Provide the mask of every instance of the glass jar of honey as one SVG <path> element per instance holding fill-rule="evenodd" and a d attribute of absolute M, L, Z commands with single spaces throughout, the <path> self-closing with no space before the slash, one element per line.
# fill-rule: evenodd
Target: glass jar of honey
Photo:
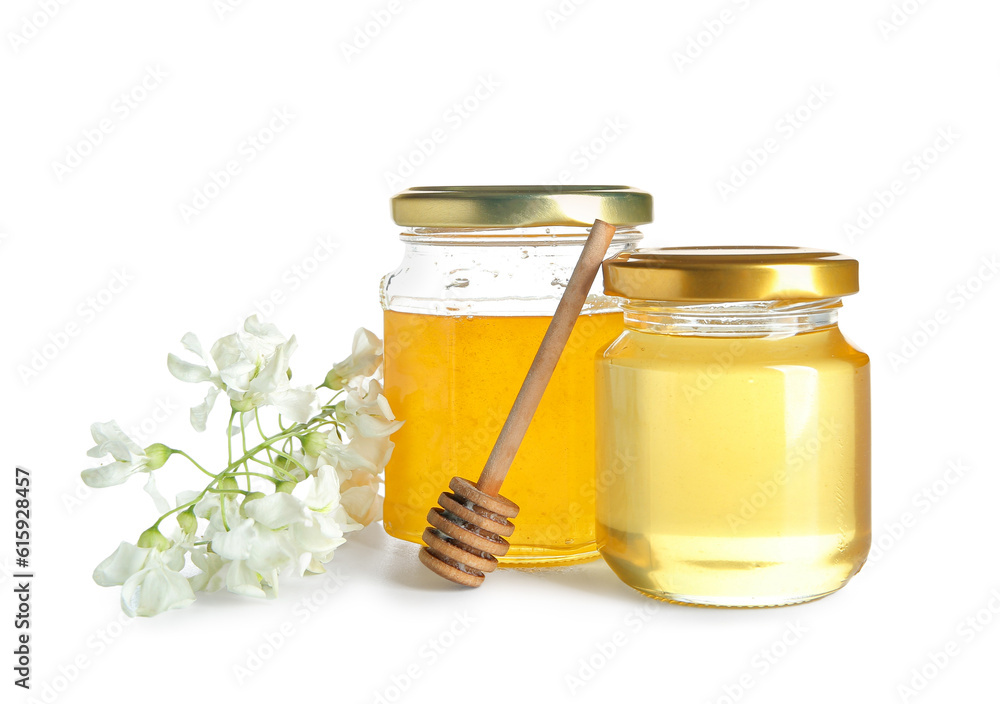
<path fill-rule="evenodd" d="M 391 536 L 419 543 L 431 509 L 454 475 L 477 480 L 559 301 L 593 221 L 599 218 L 618 227 L 610 255 L 633 249 L 642 236 L 637 227 L 652 220 L 652 200 L 648 193 L 621 186 L 525 186 L 412 188 L 392 198 L 393 220 L 403 228 L 404 256 L 401 265 L 382 280 L 381 297 L 384 312 L 385 394 L 403 427 L 391 437 L 396 444 L 385 472 L 384 528 Z M 623 331 L 622 314 L 595 284 L 504 484 L 504 495 L 520 506 L 510 550 L 500 564 L 533 567 L 597 558 L 594 530 L 594 357 Z"/>
<path fill-rule="evenodd" d="M 604 263 L 604 293 L 620 298 L 626 330 L 597 360 L 597 539 L 601 555 L 624 582 L 648 596 L 683 603 L 714 606 L 776 606 L 811 600 L 838 590 L 862 567 L 870 547 L 870 421 L 869 358 L 843 338 L 836 319 L 841 297 L 858 292 L 858 262 L 832 252 L 786 247 L 695 247 L 628 251 Z"/>

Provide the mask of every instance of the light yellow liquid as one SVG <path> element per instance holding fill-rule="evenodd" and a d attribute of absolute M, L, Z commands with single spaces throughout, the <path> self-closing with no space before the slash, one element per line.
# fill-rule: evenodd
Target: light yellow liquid
<path fill-rule="evenodd" d="M 396 444 L 385 474 L 384 529 L 397 538 L 420 543 L 427 514 L 454 475 L 477 480 L 549 323 L 550 317 L 436 316 L 385 311 L 385 393 L 396 416 L 406 423 L 392 438 Z M 503 486 L 502 494 L 520 506 L 509 553 L 500 563 L 533 567 L 597 558 L 594 530 L 594 357 L 624 330 L 620 312 L 580 316 Z"/>
<path fill-rule="evenodd" d="M 623 581 L 649 596 L 681 602 L 722 606 L 782 605 L 817 598 L 838 589 L 863 566 L 870 544 L 870 441 L 868 356 L 850 346 L 836 326 L 783 339 L 679 336 L 627 330 L 598 361 L 598 421 L 597 540 L 603 557 Z"/>

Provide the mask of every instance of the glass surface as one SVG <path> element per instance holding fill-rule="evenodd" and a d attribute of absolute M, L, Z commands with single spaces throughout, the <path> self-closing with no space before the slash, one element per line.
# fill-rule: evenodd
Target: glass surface
<path fill-rule="evenodd" d="M 385 530 L 395 537 L 420 543 L 429 511 L 454 475 L 477 480 L 564 290 L 588 232 L 584 227 L 487 230 L 412 229 L 402 236 L 407 246 L 402 265 L 383 280 L 382 297 L 385 327 L 385 393 L 396 416 L 406 423 L 392 438 L 396 445 L 386 471 Z M 593 559 L 598 556 L 594 534 L 594 357 L 623 331 L 622 313 L 596 282 L 502 489 L 502 494 L 520 506 L 510 550 L 500 564 L 533 567 Z M 632 247 L 642 236 L 634 229 L 622 228 L 611 245 L 610 255 Z"/>
<path fill-rule="evenodd" d="M 397 417 L 407 421 L 393 437 L 396 446 L 386 472 L 385 529 L 395 537 L 418 542 L 427 523 L 427 514 L 454 475 L 477 480 L 550 320 L 541 316 L 433 316 L 385 311 L 385 385 L 387 398 Z M 594 534 L 594 391 L 593 358 L 624 329 L 620 312 L 580 316 L 503 486 L 501 494 L 520 506 L 509 553 L 500 563 L 530 562 L 534 565 L 597 558 Z"/>
<path fill-rule="evenodd" d="M 870 546 L 870 478 L 869 359 L 844 340 L 828 302 L 792 305 L 793 312 L 777 313 L 760 304 L 732 306 L 689 307 L 669 313 L 651 308 L 625 310 L 628 328 L 597 361 L 597 541 L 603 557 L 623 581 L 648 596 L 687 603 L 722 606 L 758 606 L 790 604 L 822 596 L 839 588 L 862 567 Z"/>

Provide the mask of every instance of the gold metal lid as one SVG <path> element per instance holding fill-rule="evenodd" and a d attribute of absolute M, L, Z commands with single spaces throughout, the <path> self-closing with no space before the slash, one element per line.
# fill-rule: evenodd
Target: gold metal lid
<path fill-rule="evenodd" d="M 804 300 L 840 297 L 858 292 L 858 262 L 835 252 L 793 247 L 727 246 L 643 249 L 624 252 L 603 263 L 604 289 L 606 294 L 631 299 L 658 301 L 717 302 L 728 301 Z"/>
<path fill-rule="evenodd" d="M 392 197 L 392 212 L 395 223 L 406 227 L 505 228 L 544 226 L 591 226 L 596 218 L 618 227 L 634 226 L 652 222 L 652 198 L 649 193 L 624 186 L 462 186 L 409 188 Z"/>

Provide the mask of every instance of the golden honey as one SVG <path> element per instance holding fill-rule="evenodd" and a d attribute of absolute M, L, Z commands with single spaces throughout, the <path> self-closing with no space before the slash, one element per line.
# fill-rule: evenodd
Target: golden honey
<path fill-rule="evenodd" d="M 547 316 L 438 316 L 389 311 L 385 311 L 385 392 L 396 416 L 406 422 L 393 437 L 396 446 L 386 472 L 384 528 L 395 537 L 418 543 L 427 523 L 427 513 L 455 474 L 476 481 L 551 319 Z M 597 558 L 594 534 L 594 357 L 624 330 L 620 311 L 580 316 L 504 484 L 503 494 L 520 506 L 511 548 L 501 564 L 547 565 Z"/>
<path fill-rule="evenodd" d="M 602 493 L 597 535 L 608 564 L 631 586 L 649 595 L 680 598 L 690 594 L 717 603 L 787 600 L 787 595 L 814 598 L 839 588 L 860 568 L 870 544 L 867 468 L 869 464 L 868 357 L 850 346 L 836 328 L 775 340 L 764 338 L 739 339 L 720 345 L 717 339 L 627 332 L 598 364 L 599 424 L 607 429 L 599 435 L 597 488 Z"/>
<path fill-rule="evenodd" d="M 617 227 L 608 252 L 610 257 L 634 248 L 643 235 L 636 227 L 652 220 L 652 197 L 628 186 L 570 185 L 564 186 L 455 186 L 410 188 L 392 197 L 392 213 L 405 247 L 401 264 L 382 279 L 380 294 L 384 315 L 384 390 L 396 417 L 405 423 L 392 437 L 395 446 L 385 472 L 384 528 L 390 535 L 420 544 L 429 512 L 455 476 L 477 481 L 560 300 L 595 218 Z M 531 567 L 562 564 L 597 558 L 594 530 L 595 387 L 593 369 L 594 356 L 623 331 L 622 314 L 596 281 L 503 485 L 502 495 L 520 506 L 502 565 Z"/>
<path fill-rule="evenodd" d="M 597 360 L 597 542 L 603 558 L 624 582 L 648 596 L 684 603 L 714 606 L 772 606 L 796 603 L 824 596 L 842 587 L 864 564 L 870 545 L 870 386 L 868 357 L 845 340 L 836 322 L 841 296 L 857 291 L 857 262 L 833 253 L 791 248 L 670 248 L 629 252 L 605 264 L 605 292 L 621 296 L 626 330 Z"/>

